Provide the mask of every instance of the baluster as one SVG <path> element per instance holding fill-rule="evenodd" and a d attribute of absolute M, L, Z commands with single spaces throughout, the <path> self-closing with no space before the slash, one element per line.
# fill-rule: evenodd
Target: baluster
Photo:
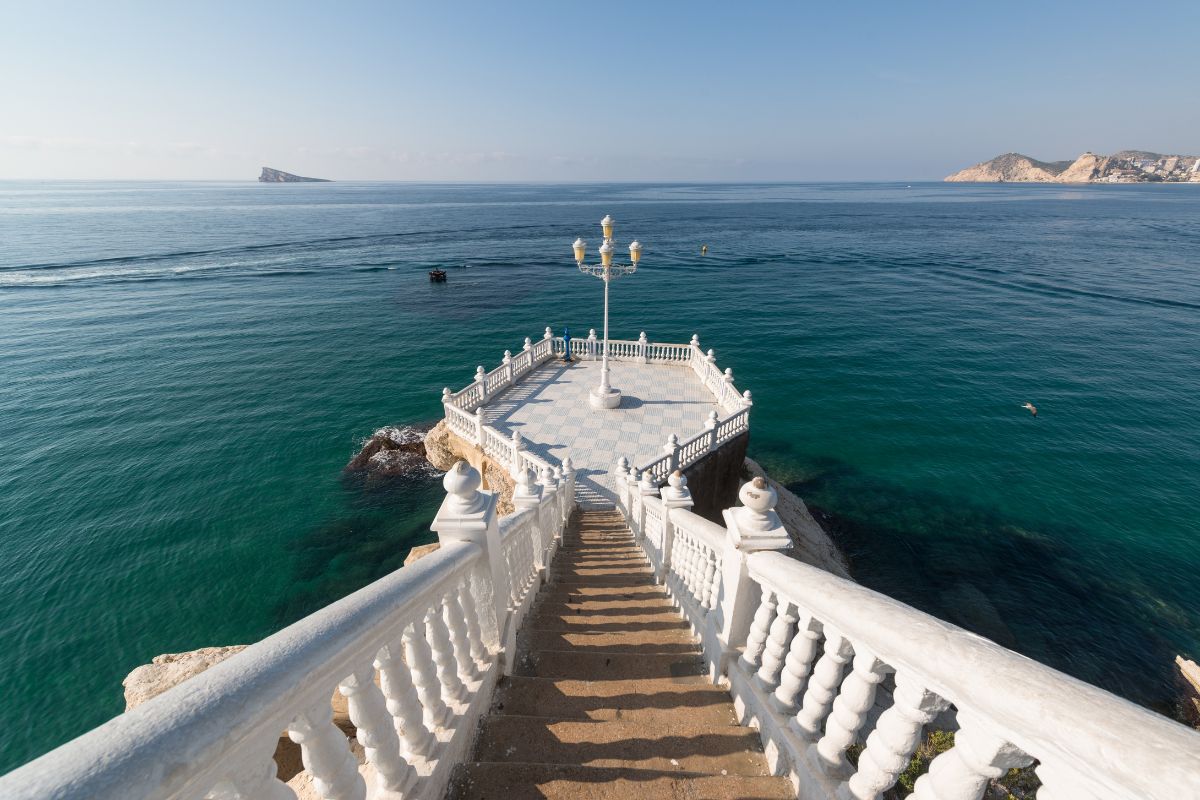
<path fill-rule="evenodd" d="M 842 635 L 826 626 L 824 653 L 817 663 L 807 686 L 800 711 L 789 723 L 789 728 L 806 739 L 815 739 L 820 731 L 822 723 L 829 711 L 841 680 L 844 665 L 850 658 L 853 652 L 851 645 Z"/>
<path fill-rule="evenodd" d="M 705 549 L 703 555 L 703 576 L 701 581 L 699 602 L 702 608 L 711 611 L 716 594 L 711 590 L 716 574 L 716 560 L 715 553 Z"/>
<path fill-rule="evenodd" d="M 467 689 L 459 677 L 459 671 L 449 633 L 440 608 L 434 608 L 426 614 L 425 622 L 434 661 L 437 667 L 437 674 L 441 684 L 444 698 L 453 703 L 464 703 L 467 697 Z"/>
<path fill-rule="evenodd" d="M 821 635 L 821 623 L 805 612 L 798 622 L 796 632 L 792 639 L 780 678 L 780 682 L 770 700 L 772 707 L 783 714 L 792 714 L 796 712 L 800 695 L 806 684 Z"/>
<path fill-rule="evenodd" d="M 884 791 L 894 785 L 899 775 L 908 765 L 914 752 L 921 741 L 925 726 L 948 705 L 946 701 L 928 690 L 906 673 L 901 672 L 896 675 L 896 687 L 893 693 L 893 704 L 880 717 L 875 728 L 867 738 L 866 747 L 859 757 L 857 770 L 847 783 L 839 789 L 839 800 L 874 800 Z"/>
<path fill-rule="evenodd" d="M 425 713 L 424 722 L 431 729 L 444 728 L 452 718 L 452 713 L 442 699 L 440 683 L 437 678 L 435 663 L 433 659 L 432 650 L 426 637 L 426 629 L 423 621 L 419 620 L 409 627 L 405 628 L 402 639 L 408 658 L 408 663 L 417 692 Z"/>
<path fill-rule="evenodd" d="M 423 717 L 423 709 L 407 665 L 402 661 L 403 643 L 383 647 L 377 656 L 374 665 L 380 672 L 381 689 L 386 699 L 387 710 L 393 717 L 395 730 L 402 740 L 404 751 L 409 757 L 428 757 L 438 742 L 425 723 Z"/>
<path fill-rule="evenodd" d="M 471 659 L 477 664 L 485 667 L 491 664 L 490 655 L 484 643 L 482 629 L 479 616 L 481 605 L 476 602 L 470 588 L 469 580 L 460 585 L 459 605 L 463 608 L 467 628 Z"/>
<path fill-rule="evenodd" d="M 374 667 L 367 667 L 355 672 L 339 685 L 339 692 L 347 698 L 349 716 L 357 731 L 356 737 L 365 750 L 367 761 L 375 766 L 381 787 L 393 792 L 404 792 L 415 782 L 417 774 L 400 753 L 400 740 L 386 706 L 386 700 L 380 688 L 374 683 Z"/>
<path fill-rule="evenodd" d="M 452 588 L 443 595 L 443 617 L 450 635 L 454 657 L 457 663 L 459 677 L 468 682 L 477 680 L 482 673 L 478 665 L 471 656 L 471 647 L 463 610 L 458 600 L 457 588 Z"/>
<path fill-rule="evenodd" d="M 887 671 L 886 665 L 876 657 L 864 649 L 857 648 L 853 662 L 852 670 L 843 682 L 826 723 L 825 733 L 815 745 L 818 761 L 830 775 L 848 776 L 850 766 L 845 756 L 846 749 L 857 740 L 859 731 L 865 722 L 867 713 L 874 704 L 877 685 L 883 680 Z"/>
<path fill-rule="evenodd" d="M 758 670 L 776 608 L 776 599 L 774 593 L 766 587 L 762 587 L 760 603 L 754 616 L 743 653 L 740 660 L 747 673 L 752 675 Z"/>
<path fill-rule="evenodd" d="M 315 788 L 324 800 L 366 800 L 366 783 L 358 772 L 356 760 L 350 751 L 346 737 L 332 722 L 332 708 L 327 694 L 322 694 L 322 700 L 315 706 L 294 718 L 288 727 L 288 734 L 292 741 L 300 745 L 303 765 L 312 777 Z"/>
<path fill-rule="evenodd" d="M 720 592 L 722 576 L 722 559 L 719 552 L 714 552 L 710 555 L 710 559 L 713 566 L 713 575 L 708 588 L 708 593 L 706 601 L 706 608 L 713 610 L 717 609 Z"/>
<path fill-rule="evenodd" d="M 797 605 L 784 599 L 778 607 L 778 612 L 770 627 L 759 669 L 756 677 L 761 688 L 767 692 L 772 692 L 780 685 L 780 674 L 798 616 Z"/>
<path fill-rule="evenodd" d="M 929 772 L 918 779 L 909 800 L 980 800 L 990 780 L 1004 774 L 1010 768 L 1027 766 L 1033 759 L 1001 738 L 991 733 L 976 720 L 959 711 L 958 719 L 961 727 L 955 734 L 955 744 L 951 749 L 939 755 L 931 762 Z"/>

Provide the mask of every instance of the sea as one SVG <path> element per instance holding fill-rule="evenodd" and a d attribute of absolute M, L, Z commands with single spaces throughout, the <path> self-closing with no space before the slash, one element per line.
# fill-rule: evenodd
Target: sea
<path fill-rule="evenodd" d="M 343 469 L 373 430 L 435 422 L 443 386 L 458 388 L 548 326 L 582 336 L 602 323 L 602 283 L 576 270 L 570 245 L 578 235 L 598 247 L 600 218 L 613 214 L 619 247 L 636 238 L 644 245 L 640 270 L 612 284 L 612 336 L 684 343 L 695 333 L 754 395 L 750 455 L 807 502 L 847 555 L 857 581 L 1143 705 L 1165 711 L 1173 700 L 1173 657 L 1200 654 L 1200 185 L 724 184 L 485 185 L 390 183 L 271 184 L 0 181 L 0 771 L 14 767 L 119 714 L 125 674 L 159 654 L 255 641 L 401 566 L 410 547 L 434 540 L 428 526 L 443 493 L 435 474 L 379 483 L 351 479 Z M 445 284 L 429 282 L 433 267 L 448 271 Z"/>

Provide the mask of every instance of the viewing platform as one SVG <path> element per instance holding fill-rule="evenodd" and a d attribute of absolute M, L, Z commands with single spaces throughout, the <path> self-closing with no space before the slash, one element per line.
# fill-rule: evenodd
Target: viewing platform
<path fill-rule="evenodd" d="M 749 432 L 750 392 L 738 393 L 731 370 L 719 370 L 713 351 L 702 351 L 697 335 L 687 345 L 652 343 L 643 332 L 638 340 L 609 341 L 609 357 L 612 382 L 623 387 L 618 407 L 595 409 L 588 400 L 600 379 L 600 344 L 592 330 L 588 338 L 570 340 L 571 361 L 565 360 L 568 343 L 547 329 L 538 343 L 527 338 L 517 356 L 506 350 L 499 366 L 488 372 L 480 365 L 474 382 L 458 392 L 443 392 L 447 426 L 457 435 L 509 469 L 527 467 L 539 472 L 546 467 L 557 468 L 570 459 L 576 475 L 576 499 L 583 510 L 614 508 L 621 483 L 632 477 L 659 487 L 674 469 L 686 469 L 727 443 Z"/>
<path fill-rule="evenodd" d="M 595 337 L 567 342 L 547 331 L 460 390 L 443 392 L 446 425 L 465 453 L 444 475 L 445 499 L 431 523 L 438 549 L 314 613 L 0 779 L 3 800 L 339 800 L 585 798 L 596 800 L 700 798 L 875 800 L 896 788 L 916 753 L 935 731 L 943 744 L 907 796 L 916 800 L 972 800 L 1003 796 L 1012 770 L 1038 785 L 1037 800 L 1177 800 L 1200 797 L 1200 733 L 846 579 L 788 556 L 793 540 L 776 511 L 779 495 L 762 476 L 736 487 L 736 503 L 704 516 L 686 474 L 748 437 L 752 404 L 695 338 L 687 344 L 609 341 L 612 408 L 593 403 L 598 351 Z M 500 514 L 500 491 L 484 488 L 482 471 L 508 475 L 512 513 Z"/>

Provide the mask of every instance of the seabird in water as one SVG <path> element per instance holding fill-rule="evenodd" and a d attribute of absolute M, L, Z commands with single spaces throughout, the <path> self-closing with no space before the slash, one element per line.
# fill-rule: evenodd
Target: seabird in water
<path fill-rule="evenodd" d="M 1025 402 L 1021 407 L 1030 411 L 1033 417 L 1037 417 L 1038 413 L 1038 408 L 1029 402 Z"/>

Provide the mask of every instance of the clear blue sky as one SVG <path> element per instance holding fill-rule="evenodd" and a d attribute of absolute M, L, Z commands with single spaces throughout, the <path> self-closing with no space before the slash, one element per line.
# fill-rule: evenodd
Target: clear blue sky
<path fill-rule="evenodd" d="M 0 16 L 0 178 L 126 178 L 253 179 L 262 165 L 335 179 L 498 180 L 796 180 L 931 179 L 1003 152 L 1018 151 L 1049 160 L 1127 148 L 1189 153 L 1200 151 L 1200 3 L 975 3 L 657 2 L 329 3 L 9 2 Z"/>

